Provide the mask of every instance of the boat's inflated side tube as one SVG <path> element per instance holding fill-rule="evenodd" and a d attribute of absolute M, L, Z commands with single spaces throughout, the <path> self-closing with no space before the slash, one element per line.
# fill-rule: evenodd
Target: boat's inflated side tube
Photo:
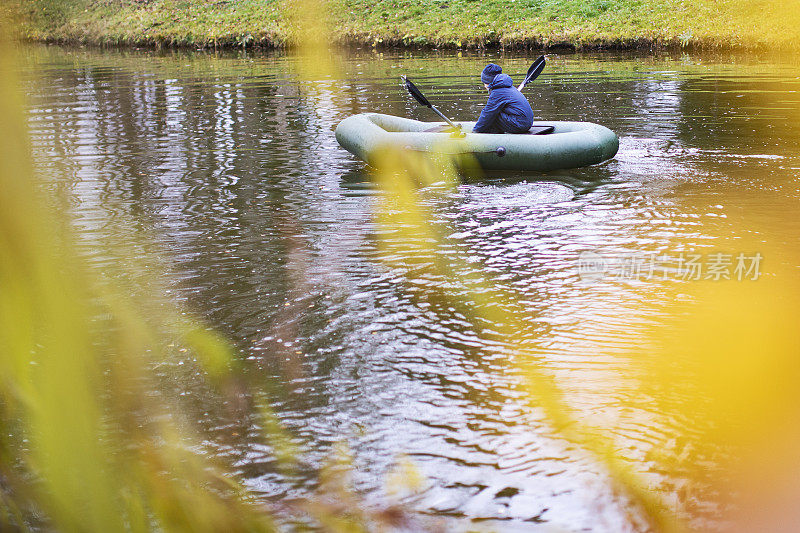
<path fill-rule="evenodd" d="M 466 134 L 461 137 L 456 137 L 450 134 L 425 131 L 442 124 L 418 121 L 394 116 L 374 113 L 365 113 L 346 118 L 336 128 L 336 138 L 340 145 L 367 163 L 374 164 L 376 155 L 385 147 L 397 147 L 418 151 L 473 155 L 474 159 L 484 170 L 544 171 L 580 167 L 596 164 L 611 158 L 617 153 L 619 143 L 616 135 L 606 127 L 588 122 L 534 122 L 533 127 L 552 126 L 554 132 L 544 135 L 520 134 L 493 134 L 471 133 L 472 122 L 461 123 Z"/>

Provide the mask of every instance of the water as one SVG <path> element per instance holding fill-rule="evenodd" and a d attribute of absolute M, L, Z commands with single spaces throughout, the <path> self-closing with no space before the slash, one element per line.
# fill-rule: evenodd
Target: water
<path fill-rule="evenodd" d="M 206 421 L 208 447 L 232 461 L 252 488 L 272 500 L 307 494 L 336 443 L 347 442 L 353 454 L 355 484 L 369 502 L 383 502 L 388 473 L 401 456 L 413 461 L 427 479 L 426 490 L 406 503 L 422 514 L 440 518 L 447 527 L 619 531 L 627 529 L 624 501 L 614 495 L 605 469 L 582 452 L 551 436 L 539 410 L 528 405 L 510 362 L 490 350 L 457 313 L 433 307 L 380 261 L 373 218 L 378 193 L 365 166 L 337 145 L 332 130 L 346 116 L 366 110 L 435 121 L 400 89 L 399 74 L 407 74 L 439 108 L 456 120 L 476 118 L 486 98 L 477 74 L 487 61 L 498 62 L 517 79 L 534 58 L 523 55 L 353 51 L 340 58 L 337 79 L 297 82 L 298 62 L 279 53 L 213 55 L 187 52 L 105 51 L 35 47 L 26 51 L 25 69 L 34 160 L 55 207 L 72 215 L 83 252 L 97 266 L 112 264 L 104 242 L 126 242 L 158 253 L 167 267 L 164 282 L 170 294 L 234 341 L 261 389 L 256 392 L 307 447 L 303 473 L 290 479 L 278 472 L 253 420 L 234 425 Z M 620 135 L 620 152 L 614 160 L 594 167 L 537 175 L 515 175 L 472 180 L 430 206 L 451 252 L 459 242 L 469 250 L 467 268 L 492 275 L 522 303 L 531 317 L 527 338 L 581 415 L 609 423 L 621 454 L 633 460 L 651 487 L 673 502 L 677 480 L 659 470 L 648 454 L 686 429 L 679 420 L 665 426 L 630 384 L 627 355 L 640 341 L 642 330 L 658 322 L 683 282 L 672 269 L 647 279 L 581 280 L 578 267 L 581 254 L 753 253 L 752 242 L 788 252 L 764 260 L 793 268 L 800 223 L 792 214 L 800 197 L 800 70 L 796 58 L 665 54 L 654 57 L 606 54 L 550 56 L 546 72 L 525 90 L 538 118 L 602 123 Z M 688 516 L 698 526 L 717 519 L 713 495 L 697 494 Z"/>

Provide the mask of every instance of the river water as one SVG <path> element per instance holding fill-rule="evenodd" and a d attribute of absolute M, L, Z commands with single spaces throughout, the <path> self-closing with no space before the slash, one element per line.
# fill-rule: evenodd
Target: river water
<path fill-rule="evenodd" d="M 449 529 L 624 531 L 632 527 L 602 465 L 552 435 L 542 415 L 525 397 L 506 361 L 492 355 L 456 315 L 445 316 L 414 296 L 380 258 L 373 218 L 378 192 L 365 166 L 337 145 L 332 129 L 350 114 L 371 111 L 435 121 L 429 110 L 417 106 L 399 86 L 399 74 L 407 74 L 439 108 L 456 120 L 474 120 L 487 98 L 477 76 L 485 62 L 497 62 L 517 80 L 537 54 L 429 52 L 355 50 L 339 58 L 335 77 L 297 81 L 303 66 L 286 54 L 120 51 L 34 47 L 26 49 L 24 65 L 34 162 L 57 206 L 73 218 L 78 240 L 89 259 L 100 266 L 109 261 L 100 243 L 147 240 L 166 266 L 165 285 L 171 296 L 234 341 L 260 390 L 256 391 L 304 446 L 306 469 L 290 478 L 276 470 L 270 449 L 260 444 L 258 424 L 206 424 L 208 447 L 232 462 L 252 489 L 272 500 L 305 495 L 316 483 L 317 471 L 338 443 L 348 443 L 355 469 L 353 481 L 369 503 L 384 500 L 390 472 L 401 457 L 415 465 L 425 479 L 421 493 L 404 501 L 417 512 L 442 519 Z M 581 417 L 612 421 L 610 437 L 650 486 L 700 527 L 716 522 L 718 510 L 711 495 L 678 498 L 680 479 L 662 473 L 650 454 L 683 430 L 679 420 L 668 426 L 652 422 L 651 407 L 627 386 L 626 353 L 641 342 L 640 331 L 658 321 L 687 280 L 676 267 L 652 276 L 633 275 L 612 259 L 600 279 L 582 279 L 581 258 L 694 254 L 754 254 L 753 243 L 788 253 L 766 256 L 761 270 L 779 264 L 792 268 L 800 222 L 793 214 L 800 198 L 800 65 L 793 56 L 633 54 L 552 54 L 545 72 L 525 90 L 538 119 L 593 121 L 613 129 L 621 140 L 615 159 L 590 168 L 531 175 L 492 176 L 468 180 L 431 207 L 435 223 L 469 250 L 467 267 L 493 276 L 522 303 L 530 317 L 530 341 Z"/>

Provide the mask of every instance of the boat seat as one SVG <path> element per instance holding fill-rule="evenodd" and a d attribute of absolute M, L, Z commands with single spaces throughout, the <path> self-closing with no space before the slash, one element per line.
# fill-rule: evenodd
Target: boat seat
<path fill-rule="evenodd" d="M 555 126 L 534 126 L 525 134 L 537 135 L 541 135 L 553 133 Z"/>

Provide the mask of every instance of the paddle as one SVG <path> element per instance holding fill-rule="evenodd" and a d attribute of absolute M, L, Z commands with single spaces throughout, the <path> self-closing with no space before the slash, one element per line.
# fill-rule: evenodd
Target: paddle
<path fill-rule="evenodd" d="M 530 82 L 536 79 L 545 67 L 545 56 L 540 56 L 530 67 L 527 72 L 526 76 L 523 82 L 519 85 L 518 90 L 520 91 Z"/>
<path fill-rule="evenodd" d="M 416 101 L 422 105 L 429 108 L 439 115 L 443 119 L 456 131 L 460 131 L 460 126 L 455 124 L 435 107 L 428 100 L 412 82 L 407 79 L 405 75 L 400 76 L 407 90 Z"/>

